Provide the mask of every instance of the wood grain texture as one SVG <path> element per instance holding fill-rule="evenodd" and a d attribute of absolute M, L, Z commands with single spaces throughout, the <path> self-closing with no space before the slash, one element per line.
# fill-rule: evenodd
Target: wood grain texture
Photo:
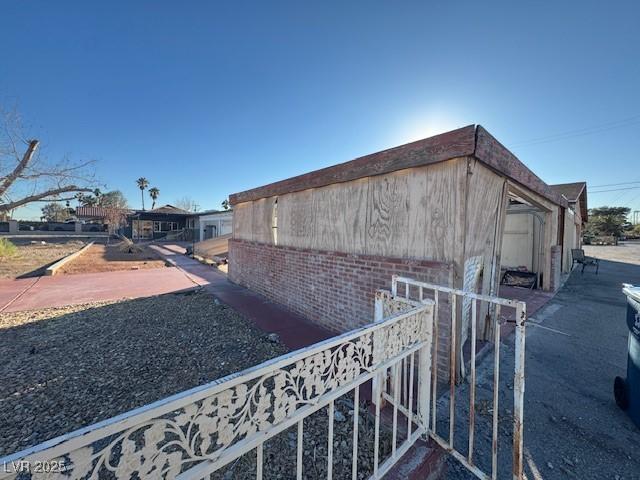
<path fill-rule="evenodd" d="M 537 176 L 512 153 L 482 127 L 478 125 L 476 129 L 477 141 L 476 139 L 475 155 L 479 160 L 547 199 L 556 204 L 564 207 L 568 206 L 567 201 Z"/>
<path fill-rule="evenodd" d="M 313 209 L 315 217 L 315 232 L 313 248 L 324 250 L 362 254 L 366 253 L 366 245 L 365 240 L 368 200 L 369 178 L 365 178 L 341 184 L 335 184 L 313 190 Z"/>
<path fill-rule="evenodd" d="M 460 165 L 464 165 L 465 159 L 456 159 L 424 168 L 412 169 L 408 179 L 409 202 L 408 245 L 408 255 L 413 258 L 439 259 L 443 261 L 455 261 L 455 226 L 461 191 L 458 191 L 460 176 L 464 171 L 460 169 Z"/>
<path fill-rule="evenodd" d="M 252 224 L 252 237 L 253 241 L 272 244 L 273 242 L 273 235 L 272 220 L 275 197 L 269 197 L 253 201 Z"/>
<path fill-rule="evenodd" d="M 368 252 L 376 252 L 376 255 L 399 257 L 407 257 L 407 235 L 409 219 L 409 208 L 408 175 L 406 171 L 401 171 L 369 178 L 368 203 L 366 233 L 366 248 Z"/>
<path fill-rule="evenodd" d="M 230 195 L 229 200 L 232 205 L 261 198 L 309 189 L 354 180 L 360 178 L 388 173 L 403 169 L 431 164 L 457 157 L 473 154 L 475 146 L 475 126 L 471 125 L 456 130 L 358 158 L 354 160 L 315 171 L 246 191 Z"/>
<path fill-rule="evenodd" d="M 505 179 L 476 161 L 471 164 L 467 193 L 467 214 L 465 240 L 465 259 L 481 255 L 487 260 L 491 259 L 495 241 L 498 218 L 501 210 L 502 195 Z M 485 268 L 490 265 L 485 264 Z"/>
<path fill-rule="evenodd" d="M 233 238 L 245 240 L 252 240 L 253 234 L 253 206 L 252 202 L 245 202 L 234 206 L 233 221 Z"/>
<path fill-rule="evenodd" d="M 314 242 L 316 219 L 314 208 L 313 195 L 314 193 L 312 188 L 304 191 L 293 194 L 287 194 L 278 197 L 278 245 L 301 248 L 313 248 Z"/>

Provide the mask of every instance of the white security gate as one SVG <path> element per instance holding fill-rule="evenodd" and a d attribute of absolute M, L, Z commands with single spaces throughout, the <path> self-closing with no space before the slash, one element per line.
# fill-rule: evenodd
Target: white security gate
<path fill-rule="evenodd" d="M 294 468 L 298 479 L 306 478 L 303 463 L 304 420 L 321 409 L 328 408 L 328 430 L 326 450 L 327 478 L 332 479 L 334 466 L 334 402 L 342 396 L 353 394 L 353 446 L 351 478 L 358 479 L 358 427 L 360 386 L 375 378 L 377 385 L 390 369 L 410 368 L 407 420 L 403 427 L 398 421 L 399 401 L 394 405 L 391 450 L 387 458 L 381 458 L 380 449 L 381 421 L 380 402 L 376 402 L 375 421 L 374 461 L 371 478 L 381 478 L 401 457 L 417 439 L 427 433 L 430 404 L 430 358 L 434 308 L 434 303 L 387 298 L 384 302 L 385 316 L 384 320 L 277 358 L 252 368 L 87 427 L 1 459 L 0 478 L 97 479 L 101 478 L 180 479 L 204 479 L 245 454 L 255 455 L 255 477 L 261 480 L 267 459 L 263 450 L 264 442 L 291 427 L 297 428 L 296 464 Z M 417 386 L 417 398 L 413 398 L 414 382 Z"/>
<path fill-rule="evenodd" d="M 513 407 L 512 474 L 514 480 L 523 480 L 523 414 L 526 304 L 524 302 L 483 295 L 417 281 L 409 278 L 393 276 L 391 297 L 397 300 L 401 298 L 419 301 L 434 302 L 433 358 L 431 400 L 431 421 L 428 430 L 428 435 L 477 477 L 486 480 L 498 478 L 499 397 L 500 340 L 502 324 L 501 317 L 501 307 L 515 308 L 515 357 L 513 377 Z M 491 473 L 486 473 L 479 468 L 474 458 L 476 415 L 476 333 L 479 308 L 482 303 L 491 316 L 493 337 L 493 379 L 491 445 Z M 470 324 L 470 362 L 468 414 L 468 442 L 466 455 L 459 452 L 454 446 L 454 428 L 456 416 L 457 364 L 461 347 L 457 343 L 456 337 L 458 329 L 459 315 L 465 315 L 466 308 L 456 308 L 459 300 L 469 304 Z M 438 405 L 438 314 L 443 311 L 449 313 L 450 321 L 449 368 L 448 418 L 449 422 L 448 438 L 444 438 L 437 433 Z M 443 301 L 447 303 L 446 308 L 441 308 Z"/>
<path fill-rule="evenodd" d="M 265 442 L 292 427 L 296 430 L 296 460 L 293 469 L 298 480 L 306 478 L 303 457 L 304 420 L 326 407 L 327 411 L 326 477 L 332 479 L 334 469 L 334 425 L 335 401 L 352 394 L 353 401 L 351 479 L 359 478 L 358 450 L 360 387 L 372 380 L 372 398 L 375 405 L 373 455 L 370 479 L 382 478 L 420 437 L 430 437 L 481 479 L 497 479 L 498 407 L 498 375 L 494 379 L 492 471 L 487 475 L 474 463 L 475 367 L 475 321 L 472 320 L 468 455 L 463 455 L 453 447 L 456 387 L 454 373 L 450 376 L 449 409 L 449 436 L 446 440 L 437 433 L 438 380 L 438 345 L 438 311 L 444 295 L 448 296 L 451 309 L 451 345 L 456 346 L 456 298 L 472 299 L 471 316 L 475 320 L 479 301 L 494 305 L 497 319 L 501 305 L 516 308 L 516 364 L 514 382 L 514 408 L 513 479 L 522 480 L 522 407 L 524 387 L 524 334 L 525 304 L 519 302 L 474 294 L 394 276 L 392 292 L 377 292 L 375 308 L 377 322 L 269 361 L 257 366 L 62 436 L 0 459 L 0 478 L 95 479 L 107 478 L 128 479 L 202 479 L 215 477 L 217 471 L 247 454 L 255 458 L 255 477 L 262 480 L 268 460 L 264 450 Z M 500 323 L 495 321 L 495 370 L 499 367 Z M 383 423 L 391 444 L 387 454 L 380 449 Z M 457 354 L 452 347 L 450 372 L 455 372 Z M 383 410 L 383 400 L 391 405 Z"/>

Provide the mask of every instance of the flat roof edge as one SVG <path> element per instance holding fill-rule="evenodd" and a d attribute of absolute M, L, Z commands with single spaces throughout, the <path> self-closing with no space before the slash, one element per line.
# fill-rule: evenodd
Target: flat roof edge
<path fill-rule="evenodd" d="M 511 152 L 494 137 L 484 128 L 478 124 L 476 131 L 476 140 L 475 157 L 483 163 L 511 179 L 517 183 L 527 188 L 558 205 L 567 208 L 568 204 L 567 200 L 561 195 L 553 190 L 550 186 L 541 179 Z"/>
<path fill-rule="evenodd" d="M 249 201 L 350 181 L 370 176 L 385 174 L 404 169 L 424 166 L 460 157 L 473 156 L 492 169 L 558 205 L 568 208 L 568 202 L 535 174 L 530 169 L 480 125 L 470 125 L 431 137 L 357 158 L 346 162 L 310 172 L 266 185 L 230 195 L 229 202 L 233 205 Z"/>
<path fill-rule="evenodd" d="M 470 125 L 465 127 L 421 140 L 360 157 L 353 160 L 314 171 L 246 191 L 229 195 L 229 201 L 232 205 L 240 203 L 278 195 L 350 181 L 365 177 L 384 174 L 399 170 L 426 165 L 473 154 L 475 146 L 475 125 Z"/>

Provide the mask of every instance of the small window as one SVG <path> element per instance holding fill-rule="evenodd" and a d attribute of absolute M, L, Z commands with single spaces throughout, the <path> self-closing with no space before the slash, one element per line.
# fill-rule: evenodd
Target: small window
<path fill-rule="evenodd" d="M 272 234 L 273 244 L 276 245 L 278 244 L 278 234 L 277 236 L 278 228 L 277 222 L 278 212 L 277 210 L 278 206 L 278 199 L 276 198 L 273 205 L 272 214 Z"/>
<path fill-rule="evenodd" d="M 154 221 L 153 224 L 153 228 L 154 232 L 160 232 L 161 230 L 161 222 L 159 221 Z"/>

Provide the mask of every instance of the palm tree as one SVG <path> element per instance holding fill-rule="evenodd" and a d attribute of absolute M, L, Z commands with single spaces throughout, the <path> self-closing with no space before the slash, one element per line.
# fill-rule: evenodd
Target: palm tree
<path fill-rule="evenodd" d="M 142 206 L 142 210 L 144 210 L 144 190 L 148 187 L 149 183 L 148 179 L 144 177 L 140 177 L 140 178 L 136 180 L 137 185 L 140 190 L 141 190 Z"/>
<path fill-rule="evenodd" d="M 158 188 L 154 187 L 153 187 L 149 189 L 149 194 L 151 198 L 153 200 L 152 207 L 152 211 L 155 207 L 156 201 L 158 197 L 160 192 Z"/>

